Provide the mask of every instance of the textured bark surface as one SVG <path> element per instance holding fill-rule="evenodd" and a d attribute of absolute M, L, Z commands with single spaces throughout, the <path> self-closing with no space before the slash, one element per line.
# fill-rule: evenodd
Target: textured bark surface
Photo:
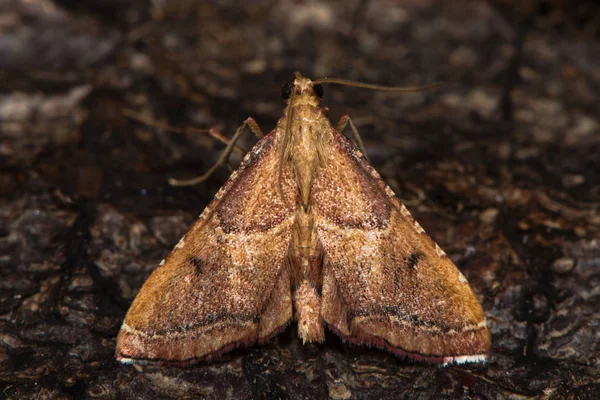
<path fill-rule="evenodd" d="M 593 1 L 567 7 L 560 1 L 435 1 L 245 2 L 241 9 L 230 2 L 171 1 L 167 2 L 117 1 L 88 2 L 0 1 L 0 398 L 23 399 L 138 398 L 281 399 L 574 398 L 600 398 L 600 121 L 600 37 Z M 345 344 L 329 332 L 323 345 L 301 345 L 293 325 L 269 344 L 232 351 L 217 361 L 186 369 L 122 366 L 114 360 L 115 337 L 129 304 L 150 272 L 182 236 L 228 176 L 226 167 L 193 189 L 169 187 L 168 177 L 194 177 L 210 168 L 223 146 L 207 135 L 187 129 L 214 127 L 229 137 L 244 119 L 252 115 L 265 132 L 271 130 L 284 107 L 279 90 L 296 69 L 309 77 L 331 76 L 394 85 L 446 82 L 439 90 L 401 96 L 326 85 L 324 100 L 333 122 L 347 112 L 362 134 L 372 163 L 399 195 L 413 215 L 463 271 L 483 305 L 494 340 L 489 365 L 439 368 L 404 361 L 381 351 Z M 126 108 L 185 131 L 176 133 L 126 118 Z M 249 149 L 255 139 L 247 133 L 240 144 Z"/>

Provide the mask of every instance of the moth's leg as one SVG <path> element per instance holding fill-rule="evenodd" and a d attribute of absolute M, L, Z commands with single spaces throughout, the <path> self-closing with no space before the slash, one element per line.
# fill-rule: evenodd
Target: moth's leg
<path fill-rule="evenodd" d="M 216 130 L 211 128 L 211 129 L 207 130 L 209 131 L 209 135 L 224 144 L 228 146 L 231 141 L 232 140 L 228 138 Z M 247 152 L 248 151 L 238 145 L 234 145 L 234 151 L 238 152 L 241 156 L 244 156 Z"/>
<path fill-rule="evenodd" d="M 195 178 L 184 180 L 179 180 L 172 178 L 169 179 L 169 183 L 174 186 L 189 186 L 197 184 L 204 181 L 220 166 L 227 163 L 230 155 L 234 148 L 237 141 L 246 127 L 247 127 L 260 139 L 264 138 L 264 134 L 254 119 L 248 117 L 236 131 L 234 135 L 228 143 L 226 148 L 224 149 L 216 163 L 204 174 Z"/>
<path fill-rule="evenodd" d="M 336 131 L 341 134 L 348 124 L 353 134 L 354 139 L 358 147 L 368 161 L 368 156 L 360 135 L 356 127 L 348 115 L 343 115 L 340 119 L 335 128 Z"/>

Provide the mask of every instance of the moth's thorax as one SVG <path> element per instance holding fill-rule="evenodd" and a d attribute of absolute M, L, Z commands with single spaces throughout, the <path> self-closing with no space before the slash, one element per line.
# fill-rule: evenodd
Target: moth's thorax
<path fill-rule="evenodd" d="M 325 139 L 329 141 L 332 137 L 330 121 L 322 108 L 316 106 L 301 104 L 297 104 L 290 110 L 292 114 L 289 134 L 292 141 L 291 144 L 297 146 L 308 144 L 317 144 Z M 309 149 L 312 151 L 319 149 Z"/>
<path fill-rule="evenodd" d="M 300 206 L 307 208 L 310 203 L 311 186 L 326 158 L 333 135 L 330 123 L 324 111 L 320 107 L 304 104 L 296 104 L 292 107 L 288 107 L 288 112 L 292 112 L 289 126 L 285 126 L 284 130 L 289 127 L 289 132 L 284 132 L 287 137 L 284 158 L 290 168 L 299 191 Z"/>

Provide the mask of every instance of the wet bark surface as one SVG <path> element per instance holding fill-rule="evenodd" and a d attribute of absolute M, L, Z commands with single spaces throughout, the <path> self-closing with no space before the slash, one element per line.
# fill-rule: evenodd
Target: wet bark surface
<path fill-rule="evenodd" d="M 600 398 L 600 177 L 600 48 L 597 7 L 591 2 L 515 2 L 367 1 L 322 3 L 308 1 L 216 2 L 74 1 L 0 1 L 0 398 L 78 399 L 83 398 L 335 399 L 504 398 Z M 215 162 L 223 145 L 192 128 L 215 128 L 229 137 L 246 117 L 253 116 L 266 133 L 273 127 L 283 108 L 280 87 L 297 70 L 310 77 L 332 76 L 383 84 L 408 85 L 445 81 L 439 89 L 405 96 L 327 85 L 323 102 L 333 121 L 349 113 L 362 135 L 371 160 L 427 232 L 445 249 L 469 280 L 483 306 L 494 340 L 489 364 L 440 368 L 408 362 L 377 350 L 348 345 L 329 333 L 325 344 L 301 345 L 293 325 L 269 344 L 229 352 L 217 361 L 186 368 L 120 366 L 114 359 L 115 338 L 127 308 L 145 279 L 184 234 L 230 173 L 223 167 L 204 184 L 183 188 L 168 186 L 168 177 L 188 178 L 203 173 Z M 255 139 L 248 133 L 239 143 L 248 150 Z M 125 110 L 132 110 L 152 122 L 131 119 Z M 230 165 L 235 167 L 241 156 L 233 155 Z M 178 128 L 178 133 L 163 128 L 165 124 Z"/>

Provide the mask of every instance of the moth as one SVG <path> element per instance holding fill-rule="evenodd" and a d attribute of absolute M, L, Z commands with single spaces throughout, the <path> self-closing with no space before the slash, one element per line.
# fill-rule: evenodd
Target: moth
<path fill-rule="evenodd" d="M 211 359 L 233 348 L 267 342 L 295 319 L 302 342 L 324 342 L 326 328 L 353 344 L 373 346 L 409 359 L 443 365 L 485 361 L 490 353 L 491 339 L 482 308 L 465 278 L 446 254 L 425 232 L 354 144 L 340 132 L 348 122 L 355 129 L 347 116 L 334 128 L 327 117 L 327 109 L 319 107 L 323 83 L 346 83 L 328 78 L 312 81 L 295 72 L 295 79 L 284 86 L 285 109 L 274 130 L 260 139 L 190 229 L 146 281 L 129 309 L 118 335 L 116 357 L 123 363 L 172 363 L 183 365 Z M 230 151 L 242 130 L 242 125 L 224 153 Z M 253 119 L 245 121 L 256 131 Z"/>

